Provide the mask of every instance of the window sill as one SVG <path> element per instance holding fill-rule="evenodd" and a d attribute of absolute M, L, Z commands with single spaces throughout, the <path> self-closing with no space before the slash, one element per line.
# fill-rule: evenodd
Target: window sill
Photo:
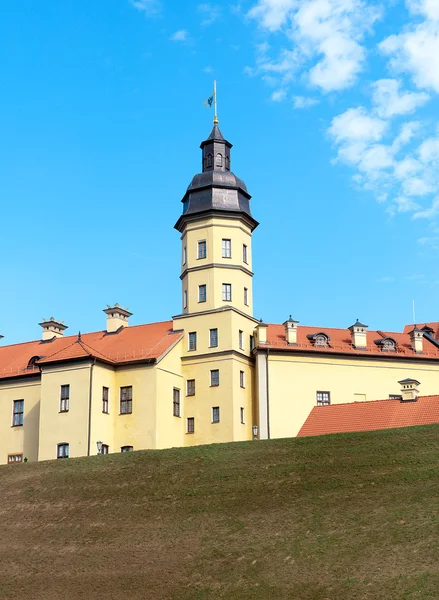
<path fill-rule="evenodd" d="M 12 428 L 21 427 L 23 427 L 23 423 L 19 424 L 11 425 Z"/>
<path fill-rule="evenodd" d="M 209 348 L 216 348 L 219 346 L 217 345 L 213 345 L 209 346 Z"/>
<path fill-rule="evenodd" d="M 70 411 L 68 410 L 61 410 L 60 409 L 59 414 L 67 413 Z"/>
<path fill-rule="evenodd" d="M 212 421 L 211 424 L 218 424 L 221 422 L 219 421 Z"/>
<path fill-rule="evenodd" d="M 199 300 L 198 303 L 204 303 L 207 301 L 205 300 Z"/>
<path fill-rule="evenodd" d="M 131 412 L 127 412 L 129 413 L 119 413 L 119 416 L 122 416 L 134 414 Z"/>
<path fill-rule="evenodd" d="M 219 387 L 219 384 L 212 384 L 208 387 Z"/>
<path fill-rule="evenodd" d="M 186 435 L 192 435 L 195 433 L 193 432 L 186 432 Z"/>
<path fill-rule="evenodd" d="M 181 415 L 175 415 L 174 413 L 173 417 L 180 418 L 181 418 Z"/>
<path fill-rule="evenodd" d="M 195 352 L 197 349 L 196 348 L 190 349 L 189 347 L 188 352 Z"/>
<path fill-rule="evenodd" d="M 186 394 L 186 397 L 195 397 L 195 394 Z"/>
<path fill-rule="evenodd" d="M 241 389 L 246 389 L 245 386 L 241 385 L 240 386 Z"/>
<path fill-rule="evenodd" d="M 109 411 L 102 411 L 102 414 L 106 414 L 109 415 L 110 414 Z"/>

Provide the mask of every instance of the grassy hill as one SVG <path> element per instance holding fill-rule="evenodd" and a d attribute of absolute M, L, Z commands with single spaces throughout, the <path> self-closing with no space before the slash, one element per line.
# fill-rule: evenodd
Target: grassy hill
<path fill-rule="evenodd" d="M 372 600 L 439 599 L 439 426 L 427 426 L 389 431 L 310 438 L 229 444 L 151 452 L 147 451 L 79 459 L 0 467 L 0 598 L 22 600 L 165 599 L 192 600 L 205 599 Z"/>

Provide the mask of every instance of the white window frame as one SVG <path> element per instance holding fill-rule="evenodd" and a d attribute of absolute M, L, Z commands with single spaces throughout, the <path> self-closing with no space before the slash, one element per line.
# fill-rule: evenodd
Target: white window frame
<path fill-rule="evenodd" d="M 244 305 L 249 306 L 248 297 L 248 292 L 249 292 L 248 288 L 244 287 Z"/>
<path fill-rule="evenodd" d="M 210 371 L 209 377 L 210 381 L 210 387 L 219 387 L 220 383 L 220 373 L 219 369 L 213 369 L 211 370 Z M 216 379 L 214 380 L 218 382 L 217 383 L 213 383 L 214 379 L 213 378 L 213 373 L 217 373 L 217 381 Z"/>
<path fill-rule="evenodd" d="M 57 444 L 57 459 L 60 459 L 69 458 L 69 443 L 61 443 Z"/>
<path fill-rule="evenodd" d="M 207 257 L 207 241 L 205 240 L 199 240 L 197 246 L 197 259 L 206 259 Z M 203 246 L 204 244 L 204 256 L 202 256 L 200 250 Z"/>
<path fill-rule="evenodd" d="M 188 335 L 188 351 L 196 351 L 197 349 L 197 332 L 189 332 Z M 191 340 L 194 340 L 195 344 L 191 344 Z M 193 345 L 193 347 L 190 346 Z"/>
<path fill-rule="evenodd" d="M 184 290 L 183 295 L 183 309 L 187 309 L 187 290 Z"/>
<path fill-rule="evenodd" d="M 200 284 L 198 287 L 198 301 L 199 303 L 203 303 L 207 301 L 207 285 L 205 284 Z M 204 289 L 204 299 L 202 299 L 201 291 L 203 287 Z"/>
<path fill-rule="evenodd" d="M 222 286 L 222 300 L 224 301 L 231 302 L 232 300 L 232 284 L 228 283 L 223 283 Z"/>
<path fill-rule="evenodd" d="M 222 258 L 232 258 L 232 240 L 229 238 L 223 238 L 222 241 Z"/>
<path fill-rule="evenodd" d="M 240 371 L 240 387 L 245 389 L 246 385 L 245 384 L 245 372 L 241 370 Z"/>
<path fill-rule="evenodd" d="M 245 244 L 243 244 L 243 262 L 246 264 L 248 264 L 248 246 Z"/>
<path fill-rule="evenodd" d="M 185 245 L 183 248 L 183 253 L 182 264 L 185 265 L 186 265 L 187 259 L 187 248 Z"/>
<path fill-rule="evenodd" d="M 239 330 L 239 339 L 238 341 L 239 345 L 239 349 L 244 350 L 244 332 L 241 330 Z"/>
<path fill-rule="evenodd" d="M 214 407 L 212 407 L 212 424 L 220 423 L 220 407 L 218 406 Z M 215 414 L 217 414 L 217 419 L 215 419 Z M 216 411 L 218 412 L 215 412 Z"/>
<path fill-rule="evenodd" d="M 219 343 L 219 341 L 218 328 L 211 328 L 213 329 L 209 329 L 209 348 L 214 348 L 218 347 Z M 213 332 L 216 332 L 216 344 L 212 344 L 212 336 Z"/>

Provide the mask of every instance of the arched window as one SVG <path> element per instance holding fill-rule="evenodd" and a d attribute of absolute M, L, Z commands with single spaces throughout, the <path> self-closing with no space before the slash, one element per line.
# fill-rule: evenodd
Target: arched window
<path fill-rule="evenodd" d="M 307 337 L 315 347 L 328 347 L 329 345 L 330 338 L 326 333 L 322 332 L 319 332 L 315 334 L 308 334 Z"/>
<path fill-rule="evenodd" d="M 222 167 L 223 165 L 223 158 L 221 153 L 218 153 L 216 156 L 216 166 L 218 167 Z"/>
<path fill-rule="evenodd" d="M 322 335 L 317 335 L 315 338 L 315 345 L 318 346 L 326 346 L 327 344 L 327 340 L 326 336 Z"/>
<path fill-rule="evenodd" d="M 227 156 L 225 158 L 225 164 L 226 170 L 230 170 L 230 158 L 231 157 Z"/>
<path fill-rule="evenodd" d="M 36 367 L 36 362 L 42 358 L 43 357 L 37 356 L 32 356 L 28 362 L 27 367 L 28 369 L 32 369 Z"/>
<path fill-rule="evenodd" d="M 212 167 L 212 154 L 208 154 L 207 157 L 206 162 L 206 166 L 207 168 Z"/>

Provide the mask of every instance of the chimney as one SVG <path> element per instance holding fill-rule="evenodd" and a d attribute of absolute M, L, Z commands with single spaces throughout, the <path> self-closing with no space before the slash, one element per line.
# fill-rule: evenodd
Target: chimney
<path fill-rule="evenodd" d="M 50 317 L 49 321 L 43 318 L 43 321 L 39 324 L 42 328 L 42 340 L 45 341 L 50 340 L 54 338 L 58 338 L 63 337 L 65 331 L 68 327 L 63 322 L 55 320 L 54 317 Z"/>
<path fill-rule="evenodd" d="M 413 402 L 417 401 L 419 392 L 418 387 L 421 383 L 419 381 L 412 379 L 408 378 L 398 382 L 401 386 L 402 401 L 409 402 Z"/>
<path fill-rule="evenodd" d="M 349 330 L 351 333 L 352 344 L 354 348 L 359 349 L 367 349 L 367 330 L 368 326 L 363 324 L 357 319 L 356 323 L 349 327 Z"/>
<path fill-rule="evenodd" d="M 288 320 L 282 324 L 285 326 L 285 334 L 286 340 L 289 345 L 297 345 L 297 336 L 298 328 L 297 326 L 299 322 L 292 319 L 292 316 L 290 315 Z"/>
<path fill-rule="evenodd" d="M 263 324 L 262 318 L 256 327 L 258 344 L 266 344 L 267 342 L 267 333 L 268 325 L 264 323 Z"/>
<path fill-rule="evenodd" d="M 414 329 L 409 333 L 412 348 L 414 352 L 418 354 L 422 354 L 423 352 L 423 332 L 415 325 Z"/>
<path fill-rule="evenodd" d="M 124 327 L 128 327 L 128 318 L 133 314 L 116 303 L 112 308 L 108 304 L 106 309 L 102 311 L 107 314 L 107 327 L 106 329 L 107 333 L 113 333 Z"/>

